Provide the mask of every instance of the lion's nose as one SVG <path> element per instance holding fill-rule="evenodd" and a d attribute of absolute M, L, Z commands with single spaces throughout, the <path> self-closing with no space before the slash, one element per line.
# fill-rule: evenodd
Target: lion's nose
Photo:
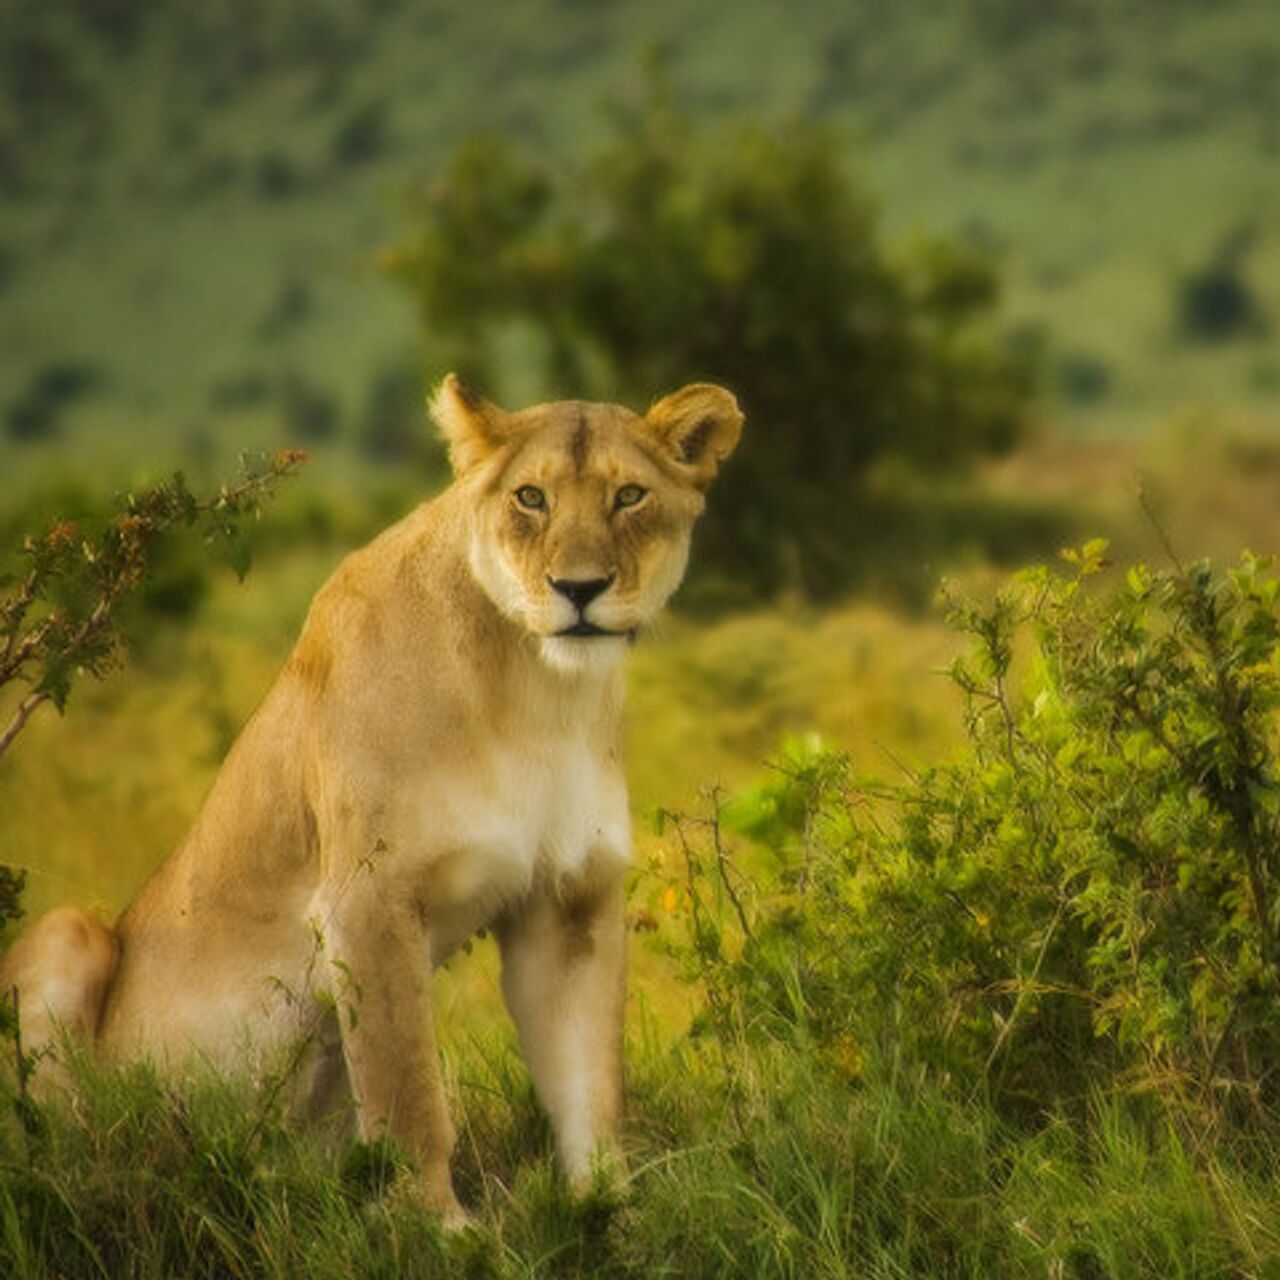
<path fill-rule="evenodd" d="M 605 591 L 614 580 L 614 576 L 589 579 L 567 579 L 547 578 L 554 590 L 564 596 L 581 611 L 593 600 Z"/>

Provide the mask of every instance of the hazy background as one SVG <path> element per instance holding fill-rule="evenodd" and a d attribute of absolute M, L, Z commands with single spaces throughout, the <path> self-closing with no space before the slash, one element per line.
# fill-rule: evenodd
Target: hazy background
<path fill-rule="evenodd" d="M 1007 325 L 1049 339 L 1045 412 L 1060 431 L 1133 435 L 1193 406 L 1264 421 L 1280 402 L 1280 365 L 1269 320 L 1280 308 L 1280 20 L 1266 0 L 1218 3 L 971 0 L 953 4 L 586 3 L 556 0 L 493 7 L 394 0 L 148 5 L 127 0 L 13 0 L 0 31 L 0 388 L 5 456 L 24 468 L 40 448 L 101 450 L 118 459 L 207 450 L 226 436 L 292 438 L 279 406 L 279 380 L 297 374 L 334 405 L 336 445 L 357 447 L 381 378 L 432 364 L 432 335 L 418 333 L 410 300 L 380 277 L 377 255 L 411 229 L 411 196 L 469 135 L 502 133 L 562 170 L 577 164 L 608 128 L 611 107 L 639 97 L 647 57 L 665 54 L 677 99 L 694 119 L 827 120 L 839 125 L 849 163 L 875 196 L 888 239 L 947 232 L 992 254 L 1001 271 Z M 1247 298 L 1238 317 L 1227 301 L 1219 328 L 1187 329 L 1182 296 L 1191 275 L 1224 264 Z M 55 370 L 75 370 L 59 408 L 42 424 L 28 408 Z"/>

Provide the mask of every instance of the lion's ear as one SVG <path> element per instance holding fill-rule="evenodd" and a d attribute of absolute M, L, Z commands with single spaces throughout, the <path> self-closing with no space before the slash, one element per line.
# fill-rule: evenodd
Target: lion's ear
<path fill-rule="evenodd" d="M 687 469 L 694 484 L 703 487 L 710 483 L 722 461 L 732 453 L 739 440 L 744 417 L 733 394 L 714 384 L 696 382 L 661 399 L 652 406 L 644 420 L 644 427 L 678 463 Z"/>
<path fill-rule="evenodd" d="M 429 400 L 429 410 L 448 443 L 451 463 L 456 474 L 461 476 L 482 462 L 511 438 L 513 433 L 510 415 L 461 382 L 454 373 L 448 373 Z"/>

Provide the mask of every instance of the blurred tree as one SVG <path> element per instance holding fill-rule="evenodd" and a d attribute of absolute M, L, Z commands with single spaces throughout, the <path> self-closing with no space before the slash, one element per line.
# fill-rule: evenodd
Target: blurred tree
<path fill-rule="evenodd" d="M 282 415 L 291 434 L 307 443 L 331 440 L 338 431 L 340 419 L 339 406 L 333 394 L 298 371 L 290 371 L 284 375 L 279 384 L 279 398 Z"/>
<path fill-rule="evenodd" d="M 1246 276 L 1247 258 L 1257 239 L 1257 228 L 1250 223 L 1229 230 L 1208 260 L 1177 280 L 1176 293 L 1180 329 L 1189 338 L 1207 342 L 1224 341 L 1250 334 L 1258 336 L 1268 332 L 1267 315 Z"/>
<path fill-rule="evenodd" d="M 63 412 L 69 405 L 91 393 L 102 381 L 101 371 L 93 364 L 75 360 L 57 360 L 37 370 L 21 393 L 7 407 L 4 417 L 5 427 L 9 436 L 18 441 L 37 441 L 55 435 L 60 427 Z"/>
<path fill-rule="evenodd" d="M 691 379 L 719 380 L 739 393 L 750 424 L 744 447 L 725 472 L 701 536 L 701 566 L 759 595 L 794 586 L 822 596 L 848 585 L 860 485 L 875 461 L 892 455 L 924 468 L 951 468 L 970 456 L 1011 446 L 1026 422 L 1032 381 L 1030 362 L 996 339 L 990 324 L 998 288 L 990 263 L 958 244 L 929 241 L 892 256 L 879 244 L 871 202 L 845 172 L 833 134 L 809 123 L 774 132 L 753 125 L 696 133 L 658 85 L 642 112 L 618 114 L 612 139 L 570 184 L 507 144 L 487 139 L 462 146 L 421 195 L 415 239 L 388 254 L 388 268 L 415 291 L 441 374 L 446 363 L 491 386 L 496 344 L 515 322 L 538 331 L 548 385 L 642 403 Z"/>

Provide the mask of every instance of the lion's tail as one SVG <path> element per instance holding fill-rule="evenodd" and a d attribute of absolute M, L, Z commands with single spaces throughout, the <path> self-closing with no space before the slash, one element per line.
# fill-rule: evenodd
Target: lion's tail
<path fill-rule="evenodd" d="M 94 1041 L 108 990 L 119 961 L 119 940 L 114 930 L 86 912 L 72 907 L 58 907 L 38 919 L 21 934 L 0 962 L 0 995 L 11 997 L 16 992 L 23 1052 L 41 1054 L 56 1047 L 64 1033 L 89 1046 Z"/>

